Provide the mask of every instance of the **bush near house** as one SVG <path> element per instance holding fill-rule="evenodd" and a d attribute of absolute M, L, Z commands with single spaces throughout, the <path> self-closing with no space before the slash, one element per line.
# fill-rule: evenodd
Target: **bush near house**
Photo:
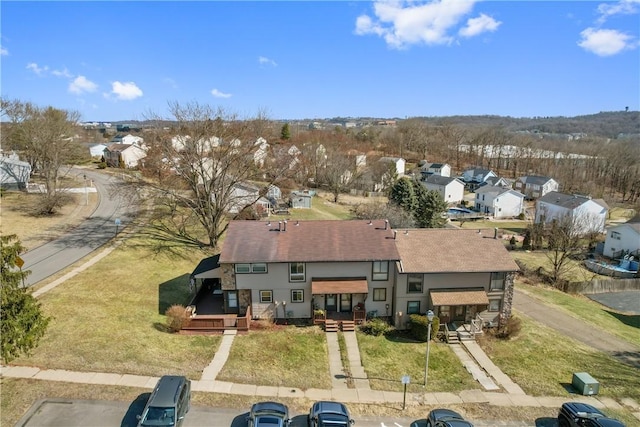
<path fill-rule="evenodd" d="M 411 314 L 410 317 L 409 326 L 409 330 L 412 336 L 416 339 L 425 342 L 429 340 L 428 329 L 429 322 L 426 315 Z M 439 319 L 437 316 L 433 318 L 431 328 L 431 339 L 436 335 L 439 328 Z"/>
<path fill-rule="evenodd" d="M 360 326 L 360 330 L 364 333 L 368 335 L 377 336 L 385 335 L 395 330 L 396 329 L 387 322 L 387 321 L 381 318 L 374 318 L 369 320 Z"/>
<path fill-rule="evenodd" d="M 167 321 L 167 326 L 170 331 L 175 333 L 180 331 L 189 317 L 186 310 L 184 306 L 178 304 L 174 304 L 167 309 L 165 314 Z"/>

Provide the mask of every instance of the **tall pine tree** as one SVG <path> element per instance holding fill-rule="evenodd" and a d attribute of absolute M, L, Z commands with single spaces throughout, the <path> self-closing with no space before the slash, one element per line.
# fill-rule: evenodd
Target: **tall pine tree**
<path fill-rule="evenodd" d="M 0 235 L 0 246 L 2 258 L 0 265 L 1 280 L 0 285 L 1 298 L 0 319 L 1 331 L 0 329 L 1 356 L 4 363 L 8 363 L 23 354 L 28 355 L 32 349 L 36 347 L 40 339 L 45 334 L 49 319 L 43 315 L 39 302 L 22 286 L 24 279 L 30 272 L 18 269 L 21 260 L 18 255 L 24 250 L 16 235 Z"/>
<path fill-rule="evenodd" d="M 391 188 L 389 194 L 389 198 L 390 202 L 402 208 L 409 213 L 413 214 L 417 205 L 416 195 L 414 189 L 414 185 L 410 179 L 405 176 L 397 181 Z"/>
<path fill-rule="evenodd" d="M 414 192 L 416 195 L 417 205 L 414 211 L 414 217 L 417 227 L 422 228 L 443 228 L 447 221 L 446 216 L 446 212 L 448 207 L 441 194 L 433 190 L 429 190 L 419 182 L 414 181 Z"/>

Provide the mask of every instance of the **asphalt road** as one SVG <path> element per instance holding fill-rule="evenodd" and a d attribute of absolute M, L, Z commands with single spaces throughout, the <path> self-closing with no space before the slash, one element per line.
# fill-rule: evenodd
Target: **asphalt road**
<path fill-rule="evenodd" d="M 16 427 L 68 427 L 85 426 L 100 427 L 105 426 L 135 427 L 137 423 L 137 415 L 141 413 L 150 393 L 143 393 L 132 403 L 122 402 L 87 400 L 47 399 L 37 401 L 16 425 Z M 247 427 L 248 413 L 237 409 L 204 407 L 192 405 L 191 409 L 184 420 L 183 427 L 209 426 L 220 427 Z M 357 418 L 355 425 L 359 427 L 425 427 L 426 423 L 424 419 L 416 420 L 407 418 L 379 417 Z M 511 421 L 473 421 L 475 427 L 557 427 L 557 421 L 552 418 L 543 418 L 531 422 Z M 292 422 L 289 427 L 307 427 L 307 414 L 290 414 Z"/>
<path fill-rule="evenodd" d="M 25 263 L 22 269 L 32 271 L 25 281 L 25 286 L 31 286 L 67 267 L 94 251 L 114 237 L 116 232 L 116 218 L 122 223 L 118 227 L 118 231 L 122 230 L 130 221 L 126 204 L 111 192 L 112 188 L 118 184 L 119 180 L 109 175 L 92 170 L 82 169 L 74 169 L 71 173 L 85 174 L 92 180 L 96 188 L 99 200 L 97 207 L 90 217 L 60 238 L 47 243 L 21 255 Z"/>

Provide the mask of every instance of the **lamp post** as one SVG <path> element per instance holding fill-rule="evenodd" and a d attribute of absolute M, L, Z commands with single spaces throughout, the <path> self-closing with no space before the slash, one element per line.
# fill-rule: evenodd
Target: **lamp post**
<path fill-rule="evenodd" d="M 432 310 L 428 310 L 427 314 L 428 326 L 428 336 L 426 354 L 426 358 L 424 378 L 424 387 L 426 388 L 427 384 L 428 374 L 429 360 L 429 356 L 431 336 L 431 331 L 432 323 L 434 316 L 434 314 Z"/>
<path fill-rule="evenodd" d="M 84 184 L 85 202 L 85 206 L 88 206 L 88 196 L 87 181 L 87 177 L 85 173 L 83 176 L 84 180 Z"/>

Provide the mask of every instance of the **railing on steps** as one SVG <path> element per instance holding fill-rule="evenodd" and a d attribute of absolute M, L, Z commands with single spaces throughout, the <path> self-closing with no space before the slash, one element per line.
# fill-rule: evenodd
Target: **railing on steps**
<path fill-rule="evenodd" d="M 482 334 L 483 332 L 482 326 L 484 321 L 480 315 L 476 313 L 476 318 L 471 320 L 471 329 L 470 331 L 471 335 L 475 340 L 475 335 L 478 334 Z"/>

